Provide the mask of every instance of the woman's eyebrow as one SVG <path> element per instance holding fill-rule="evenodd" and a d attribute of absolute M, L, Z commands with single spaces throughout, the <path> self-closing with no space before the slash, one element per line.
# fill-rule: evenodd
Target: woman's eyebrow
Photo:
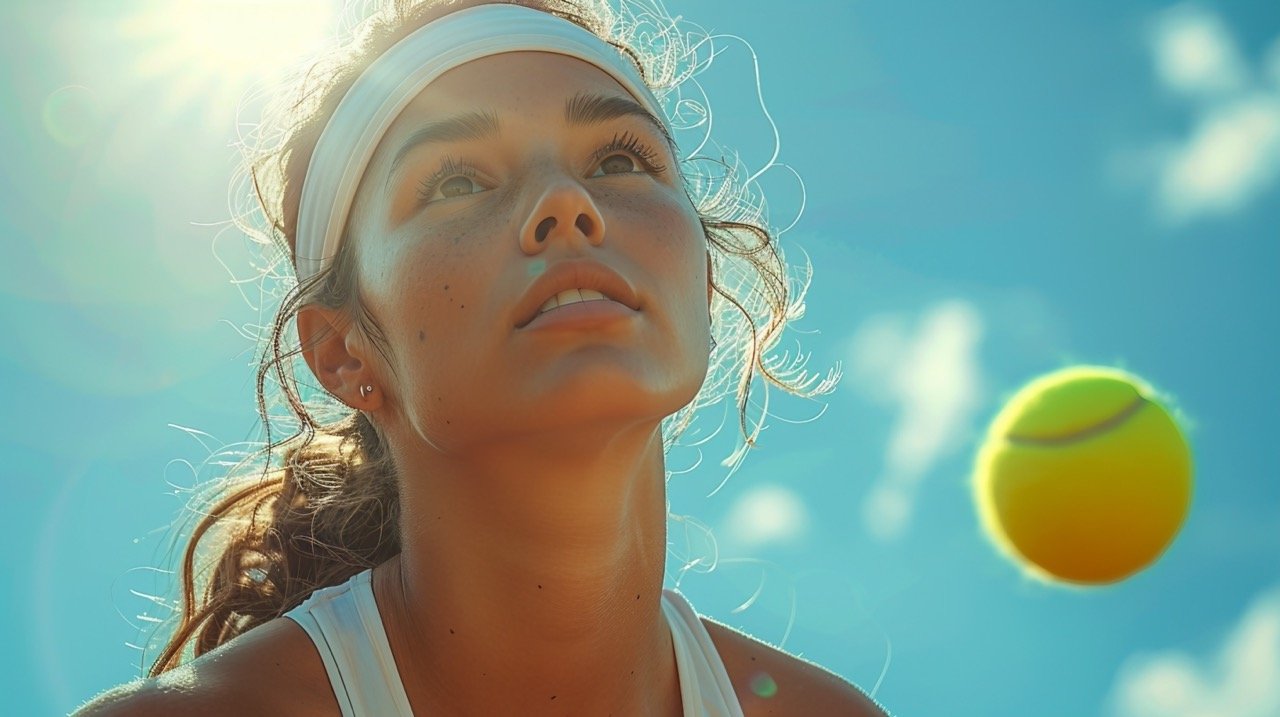
<path fill-rule="evenodd" d="M 667 142 L 674 149 L 673 143 L 664 123 L 637 102 L 629 97 L 614 95 L 605 95 L 582 92 L 567 101 L 565 107 L 565 120 L 572 125 L 586 125 L 603 123 L 616 118 L 631 116 L 639 117 L 649 123 Z"/>
<path fill-rule="evenodd" d="M 392 161 L 388 175 L 388 179 L 394 176 L 406 155 L 415 148 L 428 144 L 484 139 L 497 136 L 501 130 L 499 121 L 496 115 L 489 111 L 478 111 L 459 115 L 432 122 L 417 130 L 402 144 Z"/>
<path fill-rule="evenodd" d="M 475 111 L 431 122 L 411 134 L 398 150 L 392 161 L 388 175 L 388 184 L 404 159 L 413 150 L 426 144 L 487 139 L 500 135 L 501 127 L 497 117 L 492 111 Z M 576 94 L 565 103 L 564 114 L 567 123 L 576 126 L 599 124 L 622 117 L 633 116 L 643 119 L 660 134 L 674 153 L 674 144 L 664 124 L 641 105 L 628 97 L 587 93 Z"/>

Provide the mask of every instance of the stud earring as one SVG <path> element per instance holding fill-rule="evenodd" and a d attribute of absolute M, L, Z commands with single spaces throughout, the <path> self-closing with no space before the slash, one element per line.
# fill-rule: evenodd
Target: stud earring
<path fill-rule="evenodd" d="M 360 388 L 360 393 L 362 398 L 365 398 L 374 391 L 374 385 L 362 385 Z"/>

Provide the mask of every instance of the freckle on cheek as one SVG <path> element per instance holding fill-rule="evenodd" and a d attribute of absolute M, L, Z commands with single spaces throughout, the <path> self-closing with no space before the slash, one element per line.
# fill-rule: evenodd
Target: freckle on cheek
<path fill-rule="evenodd" d="M 424 341 L 425 339 L 425 332 L 421 330 L 420 329 L 418 337 L 419 336 L 419 341 Z"/>

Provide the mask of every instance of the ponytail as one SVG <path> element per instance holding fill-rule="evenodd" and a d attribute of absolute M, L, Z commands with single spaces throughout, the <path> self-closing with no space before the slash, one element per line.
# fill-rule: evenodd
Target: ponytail
<path fill-rule="evenodd" d="M 393 466 L 380 435 L 364 413 L 358 412 L 322 432 L 303 434 L 284 446 L 284 467 L 247 480 L 235 481 L 197 524 L 184 553 L 180 573 L 182 611 L 174 633 L 149 671 L 154 677 L 186 661 L 185 648 L 191 646 L 194 658 L 296 607 L 317 588 L 341 583 L 362 570 L 379 565 L 399 552 L 398 518 L 399 510 Z M 207 541 L 219 545 L 220 555 L 210 566 L 198 566 L 200 549 Z M 196 584 L 208 576 L 200 599 L 196 600 Z"/>

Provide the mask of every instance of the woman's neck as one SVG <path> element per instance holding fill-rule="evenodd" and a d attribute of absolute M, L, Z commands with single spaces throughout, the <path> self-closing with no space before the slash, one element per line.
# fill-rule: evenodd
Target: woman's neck
<path fill-rule="evenodd" d="M 549 451 L 544 442 L 536 451 L 490 451 L 485 461 L 462 466 L 434 457 L 430 465 L 402 475 L 423 477 L 401 483 L 401 554 L 375 571 L 375 591 L 405 688 L 418 714 L 575 714 L 680 715 L 680 695 L 670 631 L 660 607 L 666 542 L 665 476 L 660 432 L 655 428 L 605 440 L 587 436 Z"/>

